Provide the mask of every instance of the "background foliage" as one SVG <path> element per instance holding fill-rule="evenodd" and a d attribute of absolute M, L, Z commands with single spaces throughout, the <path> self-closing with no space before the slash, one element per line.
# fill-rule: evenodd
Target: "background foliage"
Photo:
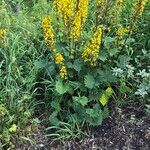
<path fill-rule="evenodd" d="M 6 145 L 13 146 L 11 139 L 15 133 L 19 134 L 24 126 L 28 125 L 32 126 L 36 116 L 32 114 L 37 114 L 41 121 L 46 122 L 46 126 L 51 126 L 46 130 L 50 132 L 56 130 L 56 134 L 64 138 L 76 137 L 82 133 L 81 128 L 85 125 L 100 125 L 105 118 L 109 117 L 109 105 L 110 98 L 115 104 L 119 105 L 127 101 L 139 99 L 146 106 L 148 113 L 150 108 L 148 95 L 150 90 L 150 70 L 149 61 L 150 55 L 149 51 L 150 45 L 149 20 L 150 16 L 149 9 L 150 4 L 148 2 L 145 6 L 144 12 L 140 14 L 144 6 L 134 5 L 141 0 L 108 1 L 100 1 L 100 5 L 95 1 L 90 1 L 80 13 L 83 14 L 82 26 L 78 29 L 79 35 L 77 39 L 71 38 L 70 34 L 73 27 L 72 23 L 76 16 L 73 14 L 68 22 L 61 17 L 57 9 L 53 6 L 52 1 L 41 0 L 35 1 L 11 1 L 7 0 L 0 2 L 0 29 L 6 31 L 5 35 L 1 38 L 0 49 L 0 139 L 2 146 Z M 82 56 L 84 50 L 91 41 L 98 28 L 102 28 L 102 35 L 99 40 L 98 56 L 92 53 L 88 57 L 95 62 L 94 66 Z M 49 16 L 52 22 L 48 22 L 48 28 L 44 31 L 43 18 Z M 64 66 L 66 67 L 65 80 L 60 71 Z M 53 40 L 56 46 L 52 47 L 52 40 Z M 69 8 L 64 7 L 66 13 Z M 49 31 L 51 31 L 51 35 L 45 33 Z M 56 57 L 58 53 L 62 55 L 57 58 Z M 54 39 L 48 39 L 53 35 Z M 84 12 L 87 8 L 87 14 Z M 70 14 L 68 13 L 67 20 Z M 79 28 L 80 22 L 77 26 Z"/>

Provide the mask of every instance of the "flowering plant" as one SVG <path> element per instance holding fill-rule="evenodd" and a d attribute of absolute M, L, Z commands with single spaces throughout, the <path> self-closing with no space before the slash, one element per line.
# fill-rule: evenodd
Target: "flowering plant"
<path fill-rule="evenodd" d="M 142 14 L 146 1 L 141 0 L 134 2 L 130 9 L 130 19 L 126 23 L 123 18 L 127 15 L 123 11 L 127 6 L 126 2 L 121 0 L 110 1 L 94 0 L 96 1 L 84 0 L 54 0 L 51 4 L 51 12 L 43 17 L 42 21 L 43 35 L 45 40 L 46 46 L 49 49 L 50 61 L 49 69 L 47 69 L 48 74 L 54 82 L 51 93 L 50 101 L 52 107 L 51 108 L 50 122 L 55 125 L 59 124 L 59 120 L 72 122 L 72 117 L 80 122 L 86 122 L 92 125 L 96 125 L 101 124 L 104 118 L 108 117 L 108 109 L 107 105 L 109 98 L 113 95 L 117 82 L 117 77 L 113 74 L 112 67 L 117 65 L 116 64 L 117 57 L 123 58 L 121 57 L 129 56 L 132 51 L 130 46 L 133 42 L 130 38 L 135 29 L 137 20 Z"/>

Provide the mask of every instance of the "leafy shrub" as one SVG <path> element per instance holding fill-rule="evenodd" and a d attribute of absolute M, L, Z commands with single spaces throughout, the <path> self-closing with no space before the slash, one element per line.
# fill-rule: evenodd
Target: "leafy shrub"
<path fill-rule="evenodd" d="M 109 116 L 109 111 L 108 104 L 110 99 L 114 99 L 115 101 L 120 103 L 122 99 L 135 99 L 137 95 L 141 95 L 141 98 L 144 103 L 149 108 L 147 97 L 149 93 L 149 66 L 147 66 L 149 59 L 149 35 L 148 31 L 149 23 L 149 14 L 148 10 L 149 4 L 147 0 L 78 0 L 58 0 L 48 1 L 44 0 L 32 1 L 24 1 L 20 0 L 6 1 L 0 1 L 0 143 L 11 144 L 11 139 L 15 132 L 20 132 L 23 127 L 32 122 L 33 109 L 38 102 L 42 112 L 46 114 L 44 119 L 48 120 L 50 125 L 55 125 L 50 130 L 56 129 L 59 136 L 63 132 L 67 132 L 67 137 L 77 137 L 82 131 L 79 129 L 85 124 L 96 125 L 100 125 L 104 119 Z M 143 13 L 145 7 L 145 13 Z"/>
<path fill-rule="evenodd" d="M 109 116 L 108 105 L 107 106 L 108 101 L 115 91 L 118 91 L 123 94 L 127 94 L 133 92 L 133 87 L 129 82 L 132 77 L 135 68 L 130 65 L 133 59 L 132 57 L 136 52 L 133 51 L 133 46 L 136 40 L 131 36 L 136 34 L 138 19 L 141 18 L 143 11 L 147 1 L 122 1 L 118 0 L 114 1 L 90 1 L 86 0 L 82 1 L 66 0 L 64 1 L 60 0 L 56 0 L 50 3 L 50 8 L 47 9 L 48 13 L 44 15 L 42 19 L 43 35 L 46 44 L 45 47 L 49 51 L 47 57 L 37 61 L 35 65 L 41 69 L 45 68 L 46 73 L 45 80 L 45 86 L 46 90 L 44 95 L 50 105 L 48 112 L 50 115 L 49 120 L 52 125 L 59 125 L 60 120 L 69 123 L 73 122 L 72 118 L 74 118 L 79 124 L 83 122 L 93 125 L 98 125 L 102 123 L 102 120 Z M 125 68 L 125 71 L 121 70 Z"/>

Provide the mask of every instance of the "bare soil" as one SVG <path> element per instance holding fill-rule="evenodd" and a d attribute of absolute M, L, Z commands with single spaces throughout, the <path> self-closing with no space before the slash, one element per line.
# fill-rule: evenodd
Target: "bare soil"
<path fill-rule="evenodd" d="M 20 142 L 20 140 L 15 140 L 15 146 L 16 144 L 15 150 L 150 150 L 150 117 L 149 115 L 145 113 L 144 108 L 139 102 L 131 104 L 126 105 L 116 108 L 116 111 L 113 110 L 110 117 L 104 121 L 102 126 L 90 127 L 89 127 L 87 131 L 86 130 L 88 136 L 83 136 L 82 139 L 78 140 L 64 141 L 55 141 L 46 137 L 43 132 L 43 127 L 39 126 L 35 128 L 33 133 L 31 134 L 30 132 L 29 137 L 35 142 Z"/>

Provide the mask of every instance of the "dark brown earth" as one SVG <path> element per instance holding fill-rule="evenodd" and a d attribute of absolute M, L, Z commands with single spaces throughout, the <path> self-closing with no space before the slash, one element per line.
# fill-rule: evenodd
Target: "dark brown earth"
<path fill-rule="evenodd" d="M 66 141 L 61 141 L 61 142 L 48 139 L 42 132 L 42 131 L 41 127 L 36 128 L 33 133 L 28 136 L 35 142 L 33 142 L 29 144 L 29 142 L 24 142 L 16 141 L 16 145 L 15 150 L 150 150 L 150 119 L 149 115 L 145 113 L 143 105 L 142 107 L 138 102 L 131 105 L 125 105 L 119 108 L 119 107 L 112 111 L 111 115 L 112 116 L 104 121 L 102 126 L 93 127 L 89 127 L 89 129 L 85 132 L 87 132 L 87 136 L 83 136 L 82 139 L 78 140 Z"/>

